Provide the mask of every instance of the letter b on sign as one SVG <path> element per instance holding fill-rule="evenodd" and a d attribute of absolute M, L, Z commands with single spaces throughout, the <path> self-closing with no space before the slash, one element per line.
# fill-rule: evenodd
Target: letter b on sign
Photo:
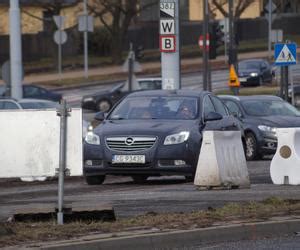
<path fill-rule="evenodd" d="M 160 51 L 163 52 L 175 52 L 176 50 L 176 37 L 174 36 L 160 36 Z"/>

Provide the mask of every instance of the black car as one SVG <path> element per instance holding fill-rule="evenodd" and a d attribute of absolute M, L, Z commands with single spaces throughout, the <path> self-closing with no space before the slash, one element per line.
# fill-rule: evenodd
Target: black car
<path fill-rule="evenodd" d="M 127 83 L 122 83 L 117 85 L 111 89 L 105 90 L 95 93 L 91 95 L 84 96 L 82 99 L 82 108 L 87 109 L 99 111 L 108 112 L 113 106 L 116 103 L 125 96 L 129 94 L 130 92 L 128 89 Z M 132 91 L 147 90 L 153 90 L 162 88 L 161 78 L 140 78 L 142 79 L 137 79 L 135 83 L 132 87 Z"/>
<path fill-rule="evenodd" d="M 274 73 L 272 72 L 272 68 L 269 63 L 265 60 L 261 59 L 251 59 L 247 60 L 244 60 L 239 62 L 238 67 L 238 75 L 240 83 L 243 86 L 259 86 L 267 82 L 271 83 Z"/>
<path fill-rule="evenodd" d="M 294 107 L 280 98 L 281 97 L 267 95 L 255 96 L 219 96 L 227 106 L 231 113 L 236 115 L 241 120 L 245 134 L 246 150 L 246 160 L 253 160 L 260 159 L 264 156 L 276 153 L 277 143 L 276 128 L 300 127 L 300 112 Z"/>
<path fill-rule="evenodd" d="M 23 98 L 37 99 L 41 99 L 53 101 L 58 102 L 62 99 L 62 95 L 46 89 L 39 86 L 34 85 L 30 84 L 25 84 L 21 87 L 23 87 Z M 0 96 L 4 97 L 6 94 L 6 87 L 5 85 L 1 85 L 0 88 Z"/>
<path fill-rule="evenodd" d="M 103 122 L 92 131 L 88 132 L 84 145 L 84 174 L 88 184 L 101 184 L 107 174 L 132 176 L 135 182 L 145 181 L 150 176 L 173 175 L 181 175 L 192 179 L 195 173 L 202 140 L 202 130 L 239 130 L 240 126 L 236 119 L 232 116 L 219 98 L 208 92 L 199 92 L 191 90 L 157 90 L 155 91 L 140 91 L 129 94 L 107 115 Z"/>

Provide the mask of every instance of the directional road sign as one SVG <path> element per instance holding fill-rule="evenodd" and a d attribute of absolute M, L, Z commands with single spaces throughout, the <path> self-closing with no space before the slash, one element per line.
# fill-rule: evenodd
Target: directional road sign
<path fill-rule="evenodd" d="M 297 47 L 296 43 L 288 43 L 284 44 L 282 43 L 278 43 L 280 44 L 275 44 L 274 56 L 275 60 L 275 65 L 284 66 L 292 65 L 297 63 L 297 55 L 296 51 Z"/>

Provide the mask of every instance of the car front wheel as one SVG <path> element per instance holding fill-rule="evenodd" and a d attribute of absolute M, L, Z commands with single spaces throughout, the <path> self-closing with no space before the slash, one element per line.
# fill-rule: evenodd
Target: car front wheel
<path fill-rule="evenodd" d="M 105 99 L 104 100 L 100 100 L 97 104 L 97 109 L 98 111 L 107 112 L 110 110 L 112 105 L 111 105 L 110 101 L 109 101 Z"/>
<path fill-rule="evenodd" d="M 97 176 L 85 176 L 85 179 L 88 185 L 98 185 L 103 184 L 103 183 L 105 179 L 105 175 L 99 175 Z"/>
<path fill-rule="evenodd" d="M 246 160 L 249 161 L 255 160 L 259 158 L 258 149 L 257 141 L 255 135 L 252 133 L 250 132 L 245 135 L 245 143 L 246 147 L 245 152 Z"/>

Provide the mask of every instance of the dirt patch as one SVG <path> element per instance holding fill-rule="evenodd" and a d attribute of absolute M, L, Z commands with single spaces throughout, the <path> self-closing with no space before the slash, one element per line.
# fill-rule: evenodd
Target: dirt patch
<path fill-rule="evenodd" d="M 191 213 L 178 213 L 166 214 L 148 213 L 142 216 L 127 219 L 123 219 L 112 222 L 105 222 L 93 220 L 87 221 L 78 221 L 58 226 L 55 219 L 45 222 L 33 222 L 21 223 L 11 222 L 4 225 L 10 235 L 0 236 L 0 247 L 9 246 L 40 241 L 45 241 L 67 239 L 99 233 L 113 233 L 130 231 L 138 229 L 150 229 L 155 228 L 159 230 L 166 230 L 203 228 L 228 222 L 244 222 L 265 221 L 274 216 L 300 215 L 300 201 L 296 200 L 283 200 L 273 197 L 261 202 L 250 202 L 241 204 L 237 203 L 229 203 L 221 208 L 214 208 L 210 207 L 206 210 L 195 211 Z"/>

